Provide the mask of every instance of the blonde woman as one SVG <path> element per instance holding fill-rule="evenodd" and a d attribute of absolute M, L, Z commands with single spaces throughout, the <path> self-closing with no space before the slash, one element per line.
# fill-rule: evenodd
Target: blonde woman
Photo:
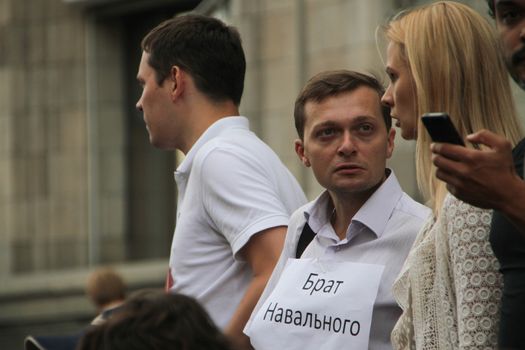
<path fill-rule="evenodd" d="M 485 19 L 467 6 L 455 2 L 441 1 L 401 13 L 383 29 L 388 42 L 386 69 L 391 81 L 382 102 L 391 107 L 391 113 L 404 139 L 416 139 L 416 166 L 418 185 L 434 214 L 421 231 L 394 286 L 394 294 L 403 312 L 392 333 L 392 341 L 395 349 L 496 349 L 499 314 L 499 306 L 502 284 L 497 262 L 488 240 L 492 212 L 468 205 L 449 194 L 444 183 L 437 180 L 431 160 L 430 139 L 419 120 L 421 115 L 428 112 L 445 112 L 449 114 L 462 137 L 475 131 L 485 128 L 503 136 L 515 143 L 522 137 L 511 94 L 506 70 L 495 31 Z"/>

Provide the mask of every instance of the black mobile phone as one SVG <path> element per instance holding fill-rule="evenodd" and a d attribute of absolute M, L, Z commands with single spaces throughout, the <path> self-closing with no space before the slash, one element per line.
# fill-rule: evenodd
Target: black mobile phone
<path fill-rule="evenodd" d="M 438 112 L 436 113 L 427 113 L 422 115 L 422 121 L 427 130 L 431 137 L 434 142 L 444 143 L 448 143 L 465 146 L 462 138 L 459 134 L 457 130 L 449 117 L 447 113 Z"/>

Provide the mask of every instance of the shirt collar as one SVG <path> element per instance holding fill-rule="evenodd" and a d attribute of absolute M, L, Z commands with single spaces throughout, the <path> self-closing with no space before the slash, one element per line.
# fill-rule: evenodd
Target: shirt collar
<path fill-rule="evenodd" d="M 224 131 L 233 127 L 249 129 L 249 122 L 247 118 L 242 116 L 232 116 L 221 118 L 208 127 L 204 133 L 202 134 L 191 148 L 184 159 L 177 168 L 175 172 L 176 177 L 189 174 L 194 160 L 195 156 L 204 144 L 220 135 Z"/>
<path fill-rule="evenodd" d="M 310 227 L 313 231 L 317 233 L 321 228 L 323 226 L 328 223 L 330 219 L 330 215 L 328 214 L 330 210 L 329 208 L 334 208 L 329 193 L 326 189 L 314 200 L 306 205 L 304 208 L 304 216 Z"/>
<path fill-rule="evenodd" d="M 393 212 L 395 207 L 403 193 L 398 181 L 393 171 L 390 170 L 390 174 L 383 183 L 360 209 L 352 219 L 359 222 L 366 226 L 371 230 L 379 237 L 381 237 L 388 222 Z"/>
<path fill-rule="evenodd" d="M 398 181 L 393 171 L 387 168 L 390 173 L 386 179 L 381 185 L 364 204 L 354 216 L 351 222 L 357 222 L 369 228 L 378 238 L 381 237 L 396 205 L 403 193 Z M 325 191 L 313 201 L 305 207 L 304 212 L 305 219 L 314 232 L 319 232 L 320 229 L 330 221 L 330 212 L 329 208 L 333 207 L 328 191 Z M 347 238 L 351 238 L 348 231 Z"/>

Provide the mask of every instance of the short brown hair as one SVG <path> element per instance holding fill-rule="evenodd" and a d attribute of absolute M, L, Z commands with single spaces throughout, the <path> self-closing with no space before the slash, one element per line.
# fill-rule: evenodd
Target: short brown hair
<path fill-rule="evenodd" d="M 358 72 L 346 70 L 335 70 L 322 72 L 310 78 L 298 96 L 295 102 L 294 113 L 295 125 L 298 135 L 302 141 L 304 137 L 304 128 L 306 116 L 305 113 L 305 106 L 307 102 L 312 101 L 317 103 L 321 102 L 327 98 L 353 91 L 360 87 L 365 86 L 370 88 L 376 91 L 380 100 L 385 90 L 378 80 L 373 76 L 363 74 Z M 381 105 L 382 114 L 384 119 L 387 131 L 390 130 L 392 124 L 389 107 Z"/>
<path fill-rule="evenodd" d="M 100 308 L 112 302 L 122 300 L 125 298 L 126 286 L 121 276 L 112 269 L 107 267 L 103 267 L 96 270 L 90 274 L 87 281 L 86 290 L 87 295 L 98 308 Z"/>

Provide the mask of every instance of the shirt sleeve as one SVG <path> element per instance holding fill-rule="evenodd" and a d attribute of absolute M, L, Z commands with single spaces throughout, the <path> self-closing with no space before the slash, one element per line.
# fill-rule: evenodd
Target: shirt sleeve
<path fill-rule="evenodd" d="M 237 149 L 217 148 L 207 154 L 202 163 L 200 179 L 203 193 L 204 207 L 213 225 L 225 238 L 229 242 L 235 256 L 254 234 L 273 227 L 282 226 L 287 226 L 290 214 L 285 207 L 278 192 L 277 180 L 269 169 L 265 169 L 255 156 Z"/>
<path fill-rule="evenodd" d="M 457 314 L 458 339 L 459 349 L 497 348 L 497 335 L 502 282 L 498 262 L 489 243 L 489 234 L 492 211 L 477 208 L 460 201 L 449 195 L 444 205 L 446 220 L 443 221 L 446 226 L 450 255 L 452 284 L 455 290 L 457 303 L 456 308 L 452 314 Z"/>

